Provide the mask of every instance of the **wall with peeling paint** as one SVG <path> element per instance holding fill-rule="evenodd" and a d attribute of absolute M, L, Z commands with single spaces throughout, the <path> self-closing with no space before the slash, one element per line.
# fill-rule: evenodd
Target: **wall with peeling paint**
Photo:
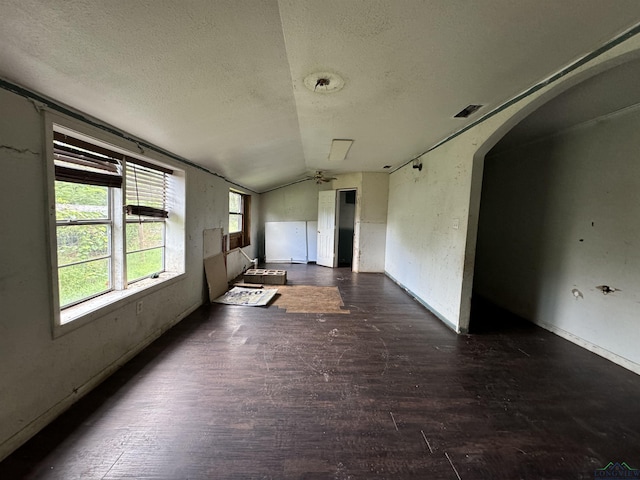
<path fill-rule="evenodd" d="M 637 160 L 640 149 L 640 108 L 635 107 L 486 158 L 477 251 L 475 291 L 496 303 L 561 335 L 568 336 L 603 355 L 640 373 L 640 274 L 640 164 Z M 604 294 L 602 285 L 614 288 L 613 292 Z"/>
<path fill-rule="evenodd" d="M 185 275 L 165 287 L 136 299 L 144 299 L 144 311 L 137 316 L 134 301 L 76 329 L 54 339 L 52 334 L 51 283 L 49 259 L 47 198 L 46 187 L 46 167 L 42 115 L 29 100 L 0 89 L 0 105 L 3 113 L 0 117 L 0 175 L 4 183 L 0 191 L 0 209 L 2 221 L 0 234 L 0 382 L 0 459 L 16 448 L 147 344 L 204 301 L 202 252 L 203 248 L 203 229 L 224 226 L 228 223 L 228 183 L 220 178 L 158 154 L 148 155 L 186 171 L 187 185 L 186 204 Z M 253 248 L 246 249 L 253 256 Z"/>
<path fill-rule="evenodd" d="M 422 157 L 422 171 L 407 166 L 392 174 L 390 178 L 389 210 L 387 230 L 386 273 L 407 289 L 452 328 L 457 330 L 461 297 L 461 288 L 465 256 L 466 226 L 469 209 L 469 196 L 472 168 L 473 146 L 462 142 L 451 142 Z"/>

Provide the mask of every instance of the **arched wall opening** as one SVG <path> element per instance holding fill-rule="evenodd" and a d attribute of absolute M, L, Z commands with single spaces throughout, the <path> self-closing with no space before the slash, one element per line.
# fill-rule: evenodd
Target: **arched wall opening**
<path fill-rule="evenodd" d="M 640 128 L 640 90 L 634 81 L 640 74 L 640 57 L 637 48 L 603 60 L 535 98 L 508 118 L 481 146 L 474 155 L 466 257 L 460 321 L 463 330 L 465 317 L 470 321 L 465 327 L 473 332 L 486 328 L 487 317 L 471 312 L 471 297 L 483 300 L 533 322 L 636 372 L 640 372 L 640 355 L 635 347 L 640 339 L 635 311 L 640 298 L 635 292 L 640 291 L 640 254 L 640 177 L 640 163 L 636 160 L 640 147 L 637 132 Z"/>
<path fill-rule="evenodd" d="M 474 279 L 477 232 L 485 155 L 504 135 L 529 114 L 552 98 L 581 81 L 638 55 L 640 51 L 640 35 L 633 35 L 575 66 L 571 66 L 554 76 L 555 81 L 544 81 L 498 109 L 493 111 L 419 157 L 423 168 L 419 171 L 407 165 L 393 172 L 389 177 L 389 191 L 384 270 L 386 274 L 432 312 L 447 326 L 458 333 L 467 333 L 470 325 L 471 301 Z"/>

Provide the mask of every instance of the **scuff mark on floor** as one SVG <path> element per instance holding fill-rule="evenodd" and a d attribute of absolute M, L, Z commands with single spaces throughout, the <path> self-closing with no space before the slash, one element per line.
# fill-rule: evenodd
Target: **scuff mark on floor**
<path fill-rule="evenodd" d="M 424 432 L 424 431 L 421 430 L 421 433 L 424 440 L 429 449 L 430 453 L 433 454 L 433 450 Z"/>
<path fill-rule="evenodd" d="M 385 365 L 383 370 L 381 374 L 383 377 L 388 369 L 389 363 L 389 352 L 387 346 L 385 342 L 382 338 L 380 338 L 385 350 L 382 354 L 382 356 L 385 360 Z"/>
<path fill-rule="evenodd" d="M 452 461 L 447 452 L 444 452 L 444 453 L 452 468 L 458 480 L 461 480 L 461 478 L 459 474 Z"/>
<path fill-rule="evenodd" d="M 396 431 L 399 431 L 398 426 L 394 417 L 393 413 L 391 412 L 389 412 L 392 420 L 395 427 Z"/>
<path fill-rule="evenodd" d="M 337 364 L 337 366 L 339 366 L 342 359 L 345 353 L 353 347 L 347 347 L 342 353 L 338 359 Z"/>

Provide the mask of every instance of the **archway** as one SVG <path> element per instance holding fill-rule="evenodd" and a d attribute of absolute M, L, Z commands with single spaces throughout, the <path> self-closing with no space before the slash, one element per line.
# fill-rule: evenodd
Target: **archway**
<path fill-rule="evenodd" d="M 469 331 L 471 311 L 471 301 L 474 281 L 476 246 L 484 164 L 487 153 L 510 131 L 523 120 L 548 102 L 566 91 L 590 78 L 594 77 L 618 66 L 626 64 L 640 57 L 640 39 L 636 36 L 614 46 L 589 61 L 558 76 L 554 82 L 548 82 L 532 88 L 529 94 L 496 112 L 493 117 L 474 127 L 477 131 L 473 144 L 477 146 L 473 155 L 473 161 L 468 218 L 467 237 L 463 275 L 458 331 L 464 333 Z"/>
<path fill-rule="evenodd" d="M 632 324 L 633 299 L 615 293 L 618 288 L 637 290 L 640 280 L 624 271 L 638 271 L 640 260 L 629 251 L 637 250 L 640 212 L 636 193 L 640 187 L 640 173 L 634 154 L 640 147 L 634 133 L 640 126 L 640 91 L 634 83 L 640 72 L 640 59 L 628 56 L 625 63 L 617 63 L 562 92 L 543 105 L 512 129 L 485 156 L 475 264 L 474 297 L 482 297 L 631 369 L 635 369 L 640 360 L 633 350 L 636 334 Z M 472 316 L 470 326 L 472 333 L 479 317 Z"/>

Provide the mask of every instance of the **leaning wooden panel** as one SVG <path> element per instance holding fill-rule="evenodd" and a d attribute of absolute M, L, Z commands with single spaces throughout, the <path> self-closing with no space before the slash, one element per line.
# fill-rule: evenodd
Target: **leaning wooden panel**
<path fill-rule="evenodd" d="M 204 259 L 204 265 L 208 288 L 209 298 L 210 302 L 212 302 L 226 292 L 228 287 L 227 275 L 224 254 L 219 254 Z"/>

